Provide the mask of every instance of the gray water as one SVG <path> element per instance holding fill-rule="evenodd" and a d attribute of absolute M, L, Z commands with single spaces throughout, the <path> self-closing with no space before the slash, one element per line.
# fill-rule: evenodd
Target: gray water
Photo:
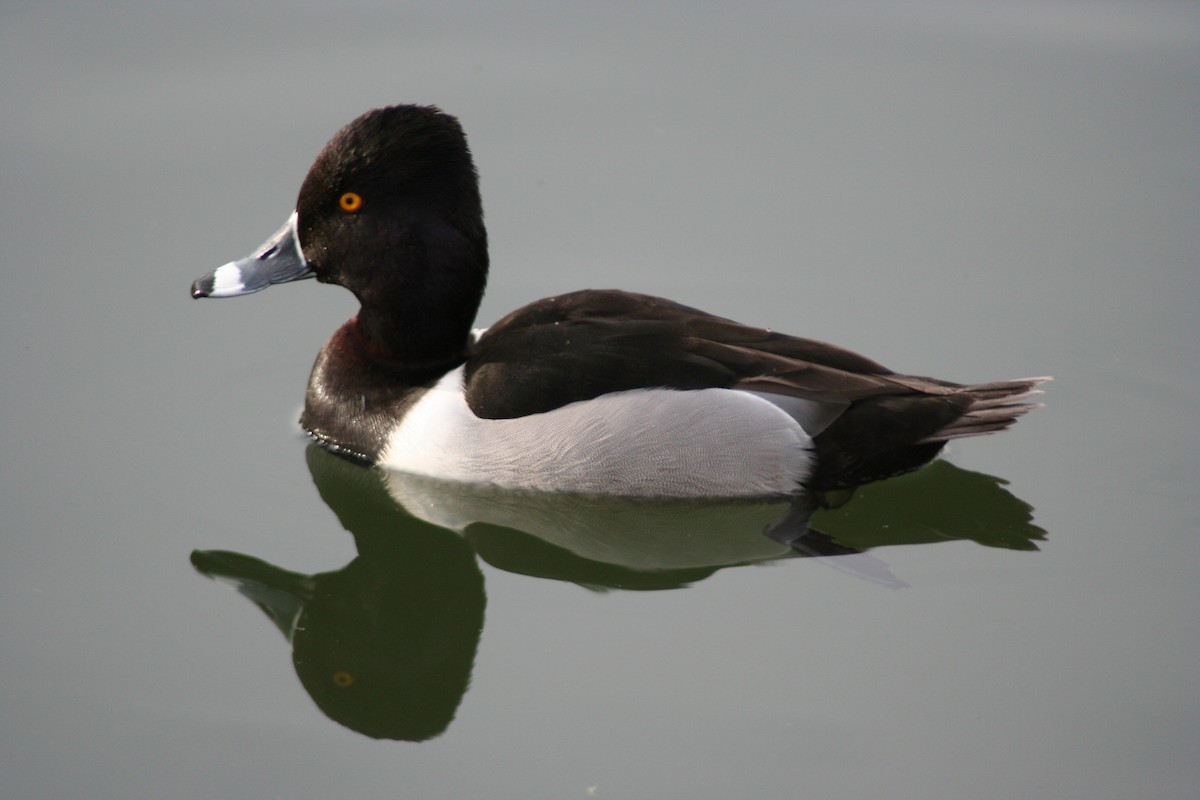
<path fill-rule="evenodd" d="M 1200 258 L 1200 11 L 1194 3 L 994 2 L 515 5 L 501 10 L 469 4 L 131 4 L 8 4 L 0 12 L 0 234 L 6 266 L 0 300 L 0 421 L 4 447 L 0 549 L 0 796 L 16 798 L 587 798 L 1186 798 L 1200 781 L 1198 425 Z M 241 300 L 191 302 L 190 280 L 255 246 L 287 216 L 310 160 L 334 130 L 367 108 L 397 102 L 436 103 L 463 119 L 482 175 L 494 265 L 481 325 L 536 297 L 583 287 L 619 287 L 663 295 L 737 319 L 840 343 L 900 370 L 967 382 L 1053 373 L 1046 405 L 1005 435 L 957 443 L 937 468 L 869 489 L 813 522 L 856 554 L 793 558 L 758 533 L 779 510 L 760 505 L 649 507 L 437 495 L 437 487 L 396 486 L 309 449 L 295 423 L 312 356 L 355 306 L 345 291 L 307 282 Z M 438 512 L 484 520 L 459 533 Z"/>

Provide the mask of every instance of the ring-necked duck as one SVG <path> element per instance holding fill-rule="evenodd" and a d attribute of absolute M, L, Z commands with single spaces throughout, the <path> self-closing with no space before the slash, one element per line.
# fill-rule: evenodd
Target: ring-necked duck
<path fill-rule="evenodd" d="M 192 284 L 192 297 L 228 297 L 307 277 L 347 287 L 361 302 L 361 311 L 334 334 L 316 358 L 300 423 L 312 436 L 335 451 L 370 464 L 447 479 L 535 489 L 626 495 L 691 496 L 762 496 L 846 488 L 915 469 L 935 457 L 949 439 L 997 432 L 1034 407 L 1042 377 L 972 385 L 898 374 L 862 356 L 831 345 L 735 323 L 664 299 L 626 292 L 587 290 L 540 300 L 511 313 L 482 333 L 471 330 L 488 272 L 488 252 L 477 174 L 458 120 L 433 107 L 405 105 L 369 111 L 338 132 L 317 157 L 300 190 L 295 212 L 278 232 L 251 256 L 224 265 Z"/>

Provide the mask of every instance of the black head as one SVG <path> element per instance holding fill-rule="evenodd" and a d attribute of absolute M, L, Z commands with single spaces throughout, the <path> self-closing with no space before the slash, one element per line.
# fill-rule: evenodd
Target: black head
<path fill-rule="evenodd" d="M 357 296 L 363 307 L 358 319 L 365 333 L 400 356 L 428 352 L 436 339 L 456 338 L 455 347 L 461 347 L 481 300 L 488 266 L 487 245 L 477 176 L 463 130 L 456 119 L 434 107 L 405 105 L 372 110 L 340 130 L 321 151 L 302 185 L 297 202 L 297 229 L 304 258 L 319 281 L 343 285 Z"/>

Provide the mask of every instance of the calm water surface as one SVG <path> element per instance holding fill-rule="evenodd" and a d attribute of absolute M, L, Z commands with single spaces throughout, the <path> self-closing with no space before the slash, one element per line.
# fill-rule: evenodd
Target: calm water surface
<path fill-rule="evenodd" d="M 466 4 L 317 6 L 11 5 L 1 12 L 0 236 L 7 266 L 0 302 L 0 419 L 5 447 L 0 548 L 0 796 L 18 798 L 406 797 L 611 798 L 1186 798 L 1200 782 L 1198 430 L 1193 417 L 1200 360 L 1200 117 L 1200 13 L 1192 3 L 864 3 L 608 6 L 603 11 L 529 2 L 500 12 Z M 494 266 L 481 324 L 539 296 L 584 287 L 621 287 L 664 295 L 735 318 L 845 344 L 901 370 L 968 382 L 1053 373 L 1046 406 L 1003 436 L 958 443 L 934 469 L 872 487 L 811 521 L 827 535 L 799 554 L 760 533 L 789 509 L 766 503 L 635 504 L 469 492 L 354 469 L 307 445 L 294 424 L 314 353 L 355 307 L 348 293 L 310 282 L 238 301 L 191 303 L 190 280 L 261 242 L 288 214 L 307 165 L 330 134 L 362 110 L 391 102 L 436 102 L 464 120 L 482 174 Z"/>

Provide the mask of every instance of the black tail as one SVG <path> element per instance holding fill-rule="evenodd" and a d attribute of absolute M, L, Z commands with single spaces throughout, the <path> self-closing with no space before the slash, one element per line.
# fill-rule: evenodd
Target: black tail
<path fill-rule="evenodd" d="M 1021 416 L 1036 408 L 1043 407 L 1042 403 L 1030 401 L 1044 393 L 1037 386 L 1051 380 L 1049 376 L 1021 379 L 964 386 L 953 394 L 969 397 L 970 403 L 963 414 L 933 433 L 919 440 L 916 444 L 943 443 L 951 439 L 988 434 L 1007 429 Z"/>
<path fill-rule="evenodd" d="M 809 489 L 826 491 L 851 487 L 901 474 L 919 468 L 937 456 L 948 440 L 987 434 L 1007 429 L 1022 415 L 1042 405 L 1031 401 L 1043 392 L 1035 387 L 1051 379 L 1042 377 L 963 386 L 914 376 L 892 375 L 888 378 L 904 388 L 894 394 L 885 394 L 864 398 L 854 403 L 813 440 L 817 458 L 816 470 L 806 483 Z"/>

